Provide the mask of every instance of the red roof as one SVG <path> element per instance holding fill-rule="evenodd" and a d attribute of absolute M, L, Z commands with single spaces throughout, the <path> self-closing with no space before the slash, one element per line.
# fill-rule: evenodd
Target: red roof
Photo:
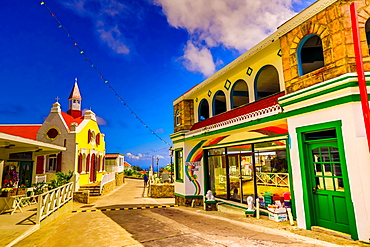
<path fill-rule="evenodd" d="M 124 161 L 124 166 L 131 166 L 128 162 Z"/>
<path fill-rule="evenodd" d="M 36 124 L 38 125 L 0 125 L 0 132 L 4 133 L 21 137 L 31 139 L 36 140 L 36 136 L 38 131 L 42 125 L 40 124 Z"/>
<path fill-rule="evenodd" d="M 80 124 L 84 119 L 84 117 L 83 116 L 76 118 L 74 118 L 70 115 L 64 112 L 61 112 L 61 114 L 69 129 L 71 128 L 71 123 L 76 122 L 74 123 Z"/>
<path fill-rule="evenodd" d="M 123 156 L 123 154 L 115 153 L 109 153 L 105 155 L 106 160 L 107 159 L 111 159 L 116 158 L 120 155 Z"/>
<path fill-rule="evenodd" d="M 285 92 L 280 92 L 269 97 L 258 101 L 253 102 L 244 106 L 237 108 L 231 110 L 220 114 L 197 123 L 192 126 L 191 130 L 194 130 L 225 121 L 236 117 L 257 111 L 263 109 L 267 108 L 274 105 L 278 104 L 278 98 L 279 98 L 285 95 Z"/>

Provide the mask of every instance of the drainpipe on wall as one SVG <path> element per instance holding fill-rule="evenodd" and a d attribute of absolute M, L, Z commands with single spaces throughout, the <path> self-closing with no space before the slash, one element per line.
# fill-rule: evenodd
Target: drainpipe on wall
<path fill-rule="evenodd" d="M 370 120 L 369 115 L 370 115 L 368 95 L 367 90 L 365 77 L 361 46 L 360 39 L 358 22 L 357 15 L 357 10 L 354 2 L 350 4 L 350 8 L 352 28 L 353 39 L 354 43 L 354 47 L 358 80 L 360 95 L 363 114 L 365 127 L 369 151 L 370 153 Z"/>

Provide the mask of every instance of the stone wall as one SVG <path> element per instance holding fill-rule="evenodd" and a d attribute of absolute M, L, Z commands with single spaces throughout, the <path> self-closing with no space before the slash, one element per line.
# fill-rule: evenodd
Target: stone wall
<path fill-rule="evenodd" d="M 174 194 L 174 185 L 172 184 L 151 184 L 150 187 L 150 197 L 157 198 L 171 198 L 175 197 Z"/>
<path fill-rule="evenodd" d="M 190 130 L 190 129 L 194 124 L 194 105 L 193 100 L 183 100 L 174 106 L 174 131 L 175 133 L 182 130 Z M 177 111 L 180 111 L 180 125 L 176 127 L 176 115 Z"/>
<path fill-rule="evenodd" d="M 203 208 L 203 198 L 187 198 L 175 195 L 175 204 L 181 206 L 186 206 L 191 207 L 194 199 L 194 203 L 193 206 L 202 206 Z"/>
<path fill-rule="evenodd" d="M 85 190 L 83 191 L 79 191 L 73 192 L 73 201 L 75 201 L 80 203 L 89 204 L 89 190 Z"/>
<path fill-rule="evenodd" d="M 124 182 L 124 174 L 123 172 L 121 173 L 115 173 L 115 178 L 116 184 L 114 185 L 118 186 L 122 185 Z"/>
<path fill-rule="evenodd" d="M 105 184 L 104 183 L 102 190 L 101 195 L 104 195 L 114 190 L 116 186 L 116 180 L 114 180 L 109 182 Z"/>
<path fill-rule="evenodd" d="M 288 94 L 310 86 L 339 76 L 343 74 L 356 71 L 355 64 L 355 56 L 354 52 L 351 28 L 350 7 L 351 1 L 338 1 L 301 24 L 280 38 L 281 43 L 283 67 L 283 71 L 286 84 L 286 90 Z M 301 76 L 299 76 L 297 55 L 297 51 L 300 43 L 303 38 L 311 34 L 315 34 L 321 37 L 324 57 L 324 67 Z M 359 24 L 361 36 L 361 42 L 363 54 L 365 62 L 365 70 L 370 71 L 370 64 L 369 51 L 367 45 L 365 30 L 365 24 L 370 15 L 370 7 L 365 4 L 365 1 L 356 2 L 359 14 Z"/>

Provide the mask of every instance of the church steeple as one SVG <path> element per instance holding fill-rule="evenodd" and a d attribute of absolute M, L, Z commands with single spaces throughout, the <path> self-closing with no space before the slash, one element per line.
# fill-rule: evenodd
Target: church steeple
<path fill-rule="evenodd" d="M 81 106 L 81 102 L 82 98 L 79 90 L 77 82 L 77 78 L 75 78 L 75 83 L 73 88 L 71 92 L 68 101 L 69 99 L 69 109 L 67 113 L 73 117 L 75 118 L 83 116 L 82 115 Z"/>

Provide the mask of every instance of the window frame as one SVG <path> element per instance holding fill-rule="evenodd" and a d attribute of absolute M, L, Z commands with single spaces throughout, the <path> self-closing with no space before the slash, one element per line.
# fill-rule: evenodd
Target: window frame
<path fill-rule="evenodd" d="M 321 40 L 322 50 L 324 51 L 323 44 L 322 40 L 320 36 L 316 34 L 310 34 L 301 39 L 301 40 L 298 45 L 296 52 L 298 67 L 298 73 L 300 77 L 306 75 L 324 67 L 325 67 L 325 63 L 324 52 L 323 54 L 323 61 L 324 65 L 322 67 L 318 68 L 306 73 L 303 73 L 302 62 L 301 52 L 304 45 L 308 40 L 314 36 L 316 36 Z"/>
<path fill-rule="evenodd" d="M 175 165 L 174 164 L 175 172 L 175 181 L 183 183 L 184 181 L 184 164 L 183 149 L 181 148 L 179 149 L 175 149 L 174 157 L 174 161 Z M 178 155 L 181 154 L 181 156 Z"/>

